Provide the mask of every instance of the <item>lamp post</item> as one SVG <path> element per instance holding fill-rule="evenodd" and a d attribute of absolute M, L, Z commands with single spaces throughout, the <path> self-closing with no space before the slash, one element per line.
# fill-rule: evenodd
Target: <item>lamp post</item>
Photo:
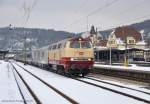
<path fill-rule="evenodd" d="M 25 36 L 24 45 L 24 51 L 25 55 L 24 53 L 24 57 L 25 61 L 24 59 L 24 65 L 26 65 L 26 32 L 24 31 Z"/>
<path fill-rule="evenodd" d="M 111 57 L 111 53 L 112 55 L 111 50 L 111 43 L 110 45 L 110 60 L 109 64 L 111 65 L 112 62 Z"/>
<path fill-rule="evenodd" d="M 126 66 L 128 66 L 128 62 L 127 53 L 127 35 L 125 38 L 125 53 L 124 62 L 124 66 L 128 67 Z M 124 34 L 123 33 L 123 35 L 124 35 Z"/>

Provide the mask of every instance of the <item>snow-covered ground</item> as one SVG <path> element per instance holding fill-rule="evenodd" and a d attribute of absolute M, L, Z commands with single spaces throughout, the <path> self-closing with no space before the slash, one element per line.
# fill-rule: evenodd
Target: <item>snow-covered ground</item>
<path fill-rule="evenodd" d="M 21 68 L 19 66 L 15 65 L 15 67 L 16 67 L 18 71 L 26 82 L 29 84 L 30 88 L 32 88 L 33 91 L 40 100 L 42 104 L 50 104 L 48 103 L 57 104 L 70 104 L 68 101 L 59 95 L 51 89 L 45 85 L 40 81 L 34 77 L 32 76 Z"/>
<path fill-rule="evenodd" d="M 108 84 L 96 81 L 84 78 L 80 79 L 86 81 L 97 84 L 98 85 L 105 86 L 103 87 L 114 89 L 121 92 L 131 95 L 133 95 L 140 98 L 143 98 L 149 101 L 150 99 L 150 95 L 143 93 L 133 90 L 124 88 L 125 87 L 120 87 Z"/>
<path fill-rule="evenodd" d="M 144 102 L 141 102 L 134 99 L 117 94 L 100 88 L 95 87 L 91 85 L 88 85 L 84 83 L 68 78 L 64 77 L 48 71 L 42 70 L 38 68 L 29 65 L 23 66 L 25 65 L 21 63 L 17 63 L 20 65 L 24 67 L 29 71 L 33 73 L 39 77 L 55 87 L 78 102 L 82 104 L 116 104 L 144 104 Z M 58 102 L 62 99 L 57 99 L 53 104 Z M 25 73 L 20 71 L 24 77 L 28 77 L 27 76 L 23 74 Z M 30 84 L 34 86 L 35 86 L 34 83 L 32 83 L 31 82 L 33 82 L 31 78 L 31 81 Z M 40 91 L 44 91 L 44 89 L 39 89 Z M 29 77 L 25 79 L 27 80 L 29 78 L 30 80 L 30 77 Z M 38 85 L 35 87 L 38 88 Z M 18 70 L 20 70 L 19 67 Z M 49 99 L 51 98 L 50 96 Z"/>
<path fill-rule="evenodd" d="M 0 59 L 0 104 L 24 104 L 21 95 L 17 86 L 17 84 L 15 80 L 15 78 L 12 71 L 10 64 L 7 62 L 1 61 Z M 30 104 L 34 104 L 33 103 L 31 98 L 26 99 L 29 101 L 26 101 Z M 26 90 L 24 88 L 24 92 L 27 94 Z"/>
<path fill-rule="evenodd" d="M 150 72 L 150 67 L 147 67 L 137 66 L 134 64 L 130 64 L 132 65 L 127 67 L 125 66 L 110 65 L 105 65 L 97 63 L 96 64 L 95 62 L 94 67 L 99 68 L 113 69 L 118 69 L 125 70 L 123 69 L 128 70 L 135 70 L 142 71 L 146 71 Z"/>
<path fill-rule="evenodd" d="M 150 93 L 150 90 L 145 88 L 146 87 L 148 86 L 146 86 L 141 84 L 141 85 L 130 84 L 126 82 L 118 81 L 120 82 L 111 80 L 106 79 L 108 80 L 105 79 L 97 78 L 93 75 L 91 76 L 87 76 L 90 78 L 102 81 L 110 83 L 119 85 L 123 86 L 134 89 L 146 92 Z"/>

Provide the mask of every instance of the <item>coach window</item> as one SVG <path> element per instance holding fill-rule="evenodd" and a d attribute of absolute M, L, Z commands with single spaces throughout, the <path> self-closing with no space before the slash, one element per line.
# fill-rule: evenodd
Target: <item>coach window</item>
<path fill-rule="evenodd" d="M 34 52 L 34 58 L 36 58 L 36 52 Z"/>
<path fill-rule="evenodd" d="M 40 56 L 40 52 L 38 50 L 38 59 Z"/>
<path fill-rule="evenodd" d="M 44 52 L 42 52 L 42 57 L 44 57 Z"/>
<path fill-rule="evenodd" d="M 61 43 L 61 48 L 65 48 L 66 46 L 66 42 L 62 42 L 64 43 Z"/>
<path fill-rule="evenodd" d="M 53 50 L 55 50 L 57 46 L 58 45 L 53 45 Z"/>
<path fill-rule="evenodd" d="M 58 44 L 58 49 L 62 48 L 61 47 L 61 43 Z"/>
<path fill-rule="evenodd" d="M 63 43 L 63 48 L 67 47 L 66 46 L 66 42 Z"/>
<path fill-rule="evenodd" d="M 80 45 L 79 41 L 71 41 L 70 44 L 70 48 L 80 48 Z"/>
<path fill-rule="evenodd" d="M 49 50 L 51 50 L 51 46 L 49 46 Z"/>

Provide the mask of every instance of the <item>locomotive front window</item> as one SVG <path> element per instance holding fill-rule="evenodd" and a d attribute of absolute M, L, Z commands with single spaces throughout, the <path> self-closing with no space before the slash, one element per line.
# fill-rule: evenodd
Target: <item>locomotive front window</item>
<path fill-rule="evenodd" d="M 81 43 L 81 47 L 84 48 L 91 48 L 91 44 L 90 43 L 86 41 L 82 41 Z"/>
<path fill-rule="evenodd" d="M 70 48 L 80 48 L 80 42 L 78 41 L 71 41 L 70 46 Z"/>

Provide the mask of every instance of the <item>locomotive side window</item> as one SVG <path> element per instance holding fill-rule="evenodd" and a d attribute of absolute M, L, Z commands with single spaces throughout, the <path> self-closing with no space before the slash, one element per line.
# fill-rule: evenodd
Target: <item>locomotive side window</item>
<path fill-rule="evenodd" d="M 84 48 L 91 48 L 91 44 L 90 43 L 86 41 L 82 41 L 81 43 L 81 47 Z"/>
<path fill-rule="evenodd" d="M 49 50 L 51 50 L 51 48 L 53 47 L 49 46 Z"/>
<path fill-rule="evenodd" d="M 80 48 L 80 42 L 78 41 L 71 41 L 70 44 L 70 48 Z"/>

